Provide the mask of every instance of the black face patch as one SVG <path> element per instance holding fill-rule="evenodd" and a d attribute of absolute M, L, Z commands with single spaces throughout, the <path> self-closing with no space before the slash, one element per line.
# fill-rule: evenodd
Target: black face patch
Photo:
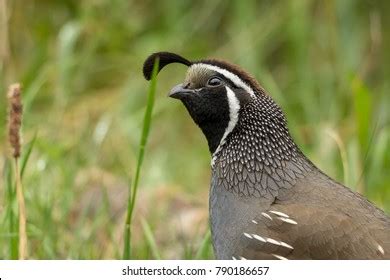
<path fill-rule="evenodd" d="M 194 93 L 183 99 L 181 99 L 195 123 L 199 126 L 206 137 L 209 145 L 210 152 L 214 153 L 220 144 L 223 137 L 229 125 L 230 119 L 230 107 L 227 92 L 227 87 L 231 90 L 239 102 L 239 107 L 241 108 L 251 101 L 253 97 L 245 90 L 239 87 L 221 73 L 204 67 L 191 67 L 188 71 L 185 80 L 183 84 L 184 88 L 194 90 Z M 216 77 L 220 80 L 220 85 L 209 85 L 208 81 Z"/>
<path fill-rule="evenodd" d="M 213 153 L 217 148 L 229 123 L 230 119 L 229 105 L 225 87 L 221 86 L 222 87 L 208 88 L 204 88 L 197 91 L 185 98 L 181 100 L 185 106 L 195 123 L 200 127 L 208 142 L 210 152 Z"/>

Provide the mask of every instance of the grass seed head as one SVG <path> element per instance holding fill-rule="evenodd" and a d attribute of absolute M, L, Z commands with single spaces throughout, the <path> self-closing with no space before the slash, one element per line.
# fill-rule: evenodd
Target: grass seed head
<path fill-rule="evenodd" d="M 20 84 L 13 84 L 9 87 L 8 94 L 8 106 L 9 110 L 8 123 L 8 135 L 13 157 L 18 158 L 20 157 L 21 149 L 21 138 L 20 131 L 22 120 L 22 116 L 23 108 L 21 98 L 21 88 Z"/>

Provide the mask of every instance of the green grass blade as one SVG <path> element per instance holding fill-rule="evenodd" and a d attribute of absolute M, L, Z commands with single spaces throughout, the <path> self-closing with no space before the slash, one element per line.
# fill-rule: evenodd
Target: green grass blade
<path fill-rule="evenodd" d="M 364 84 L 362 80 L 357 77 L 355 77 L 352 82 L 352 88 L 354 95 L 354 103 L 356 119 L 359 141 L 362 151 L 366 150 L 368 145 L 370 133 L 370 129 L 372 117 L 372 97 L 370 92 L 368 88 Z"/>
<path fill-rule="evenodd" d="M 7 206 L 8 204 L 6 216 L 8 219 L 9 233 L 9 237 L 10 259 L 18 259 L 18 220 L 13 206 L 16 198 L 16 194 L 13 182 L 12 170 L 12 166 L 9 160 L 6 161 L 5 171 L 6 175 L 5 177 L 6 181 L 7 199 Z"/>
<path fill-rule="evenodd" d="M 205 234 L 200 246 L 196 254 L 195 255 L 195 259 L 198 260 L 203 260 L 208 258 L 208 252 L 210 251 L 211 241 L 211 235 L 210 230 L 207 230 L 206 234 Z"/>
<path fill-rule="evenodd" d="M 23 108 L 24 114 L 29 113 L 32 104 L 40 91 L 45 83 L 47 82 L 48 78 L 48 69 L 47 67 L 42 70 L 41 70 L 39 74 L 34 80 L 30 86 L 25 90 L 23 101 Z"/>
<path fill-rule="evenodd" d="M 149 136 L 150 129 L 152 118 L 152 114 L 154 103 L 156 88 L 156 77 L 158 72 L 158 68 L 159 62 L 157 58 L 153 68 L 152 77 L 147 98 L 147 104 L 143 124 L 143 128 L 139 148 L 136 170 L 134 181 L 129 191 L 129 200 L 125 228 L 124 239 L 124 248 L 123 259 L 131 259 L 131 229 L 132 217 L 136 199 L 141 168 L 143 162 L 146 144 Z"/>
<path fill-rule="evenodd" d="M 141 221 L 142 228 L 146 239 L 146 242 L 151 251 L 153 258 L 159 260 L 161 259 L 161 256 L 158 249 L 153 233 L 150 226 L 146 220 L 142 218 Z"/>
<path fill-rule="evenodd" d="M 33 139 L 26 145 L 25 149 L 25 153 L 23 153 L 21 161 L 21 177 L 23 177 L 23 175 L 32 151 L 36 141 L 37 135 L 37 133 L 35 133 Z"/>

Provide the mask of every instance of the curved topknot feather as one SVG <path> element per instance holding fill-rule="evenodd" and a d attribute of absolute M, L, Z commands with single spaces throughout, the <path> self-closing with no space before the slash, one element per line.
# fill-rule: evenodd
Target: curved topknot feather
<path fill-rule="evenodd" d="M 191 66 L 192 62 L 188 60 L 177 54 L 172 53 L 168 52 L 158 52 L 150 55 L 145 61 L 143 67 L 143 73 L 146 80 L 150 80 L 151 78 L 153 68 L 156 58 L 159 58 L 159 67 L 158 72 L 167 65 L 173 63 L 179 63 L 183 64 L 187 66 Z"/>

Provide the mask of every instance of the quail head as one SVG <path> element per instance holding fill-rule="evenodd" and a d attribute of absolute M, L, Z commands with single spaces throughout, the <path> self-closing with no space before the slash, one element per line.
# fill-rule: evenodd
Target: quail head
<path fill-rule="evenodd" d="M 281 109 L 252 76 L 236 65 L 220 60 L 210 59 L 195 61 L 190 61 L 176 54 L 165 52 L 151 54 L 145 61 L 143 71 L 145 78 L 149 81 L 155 60 L 159 59 L 159 70 L 171 63 L 180 63 L 189 67 L 183 83 L 175 86 L 168 96 L 180 100 L 185 106 L 194 122 L 199 126 L 206 138 L 211 155 L 211 181 L 209 202 L 210 222 L 214 252 L 217 259 L 390 259 L 390 218 L 365 198 L 327 176 L 305 157 L 293 140 L 288 130 L 285 117 Z"/>

